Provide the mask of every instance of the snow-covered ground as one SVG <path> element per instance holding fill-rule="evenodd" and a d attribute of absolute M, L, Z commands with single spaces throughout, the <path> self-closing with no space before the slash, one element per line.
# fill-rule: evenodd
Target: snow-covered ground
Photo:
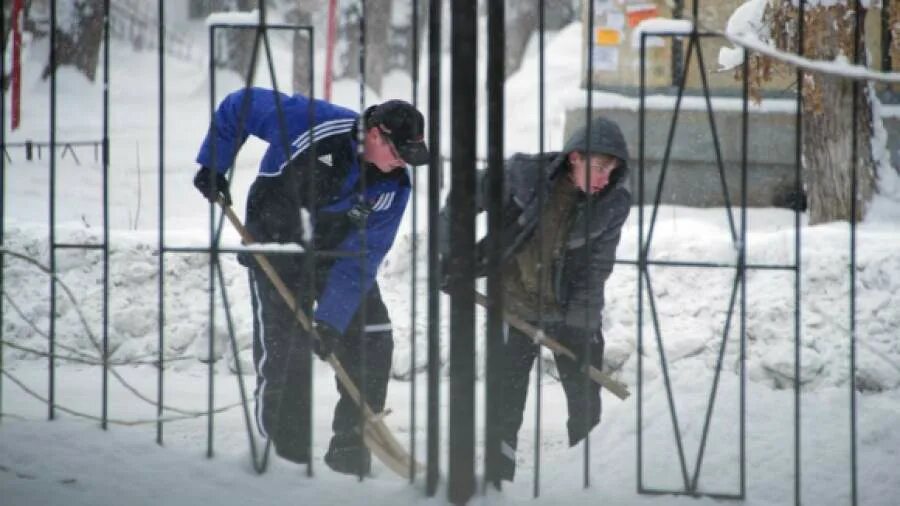
<path fill-rule="evenodd" d="M 151 402 L 157 397 L 157 372 L 152 365 L 121 365 L 110 378 L 109 417 L 115 423 L 102 432 L 97 421 L 71 416 L 65 409 L 98 417 L 101 407 L 101 368 L 58 360 L 56 370 L 57 421 L 46 421 L 47 407 L 13 381 L 46 398 L 48 363 L 25 349 L 47 350 L 49 278 L 35 265 L 7 255 L 4 263 L 3 340 L 2 419 L 0 426 L 0 505 L 42 504 L 270 504 L 287 500 L 309 504 L 394 504 L 444 502 L 444 488 L 436 499 L 425 499 L 422 476 L 411 486 L 377 463 L 372 478 L 362 482 L 331 472 L 322 464 L 336 393 L 327 367 L 317 365 L 314 473 L 273 457 L 270 472 L 257 477 L 253 470 L 237 381 L 252 389 L 250 304 L 243 269 L 227 254 L 222 265 L 244 376 L 236 375 L 220 298 L 216 302 L 215 405 L 229 408 L 214 417 L 214 459 L 206 459 L 208 420 L 202 415 L 165 423 L 163 447 L 155 444 L 156 431 L 153 422 L 157 408 L 123 386 L 118 377 Z M 110 124 L 110 349 L 113 362 L 152 361 L 158 352 L 158 135 L 156 54 L 134 51 L 119 44 L 111 47 Z M 801 495 L 806 504 L 849 504 L 851 482 L 850 438 L 849 229 L 845 223 L 802 228 L 801 271 Z M 856 325 L 858 494 L 860 504 L 896 505 L 900 414 L 900 266 L 897 203 L 882 198 L 873 217 L 858 228 Z M 502 491 L 477 496 L 473 503 L 616 504 L 698 504 L 694 498 L 637 495 L 637 395 L 626 401 L 604 396 L 604 421 L 589 440 L 590 488 L 584 490 L 584 447 L 566 448 L 564 398 L 548 361 L 542 384 L 542 431 L 536 440 L 533 389 L 520 442 L 518 479 Z M 747 275 L 746 326 L 747 413 L 747 503 L 759 506 L 794 502 L 794 272 L 783 270 L 753 270 Z M 689 473 L 693 473 L 734 280 L 734 269 L 653 268 L 651 278 Z M 195 155 L 209 119 L 208 75 L 193 64 L 166 60 L 165 241 L 168 247 L 208 245 L 208 208 L 191 184 Z M 205 254 L 170 253 L 165 256 L 165 406 L 164 417 L 180 418 L 205 411 L 208 388 L 207 358 L 208 271 Z M 413 364 L 410 271 L 413 230 L 410 205 L 400 236 L 379 274 L 395 327 L 394 376 L 389 389 L 389 426 L 409 445 L 414 408 L 417 459 L 425 460 L 425 267 L 419 263 L 415 328 L 417 355 Z M 72 292 L 59 288 L 56 323 L 57 354 L 96 360 L 102 306 L 101 259 L 98 251 L 58 250 L 58 279 Z M 11 149 L 6 171 L 4 248 L 48 264 L 49 158 L 27 162 L 22 150 Z M 739 492 L 739 332 L 736 312 L 723 355 L 723 369 L 698 485 L 703 492 Z M 679 490 L 683 484 L 652 321 L 643 319 L 643 486 Z M 736 261 L 725 210 L 665 206 L 659 212 L 651 254 L 653 259 Z M 56 158 L 56 238 L 58 242 L 95 243 L 102 240 L 102 172 L 89 150 L 79 151 L 80 166 L 69 156 Z M 637 392 L 636 269 L 620 264 L 608 282 L 604 316 L 608 369 Z M 547 149 L 559 148 L 566 100 L 578 92 L 581 26 L 573 24 L 547 40 Z M 102 87 L 64 68 L 58 75 L 57 141 L 100 139 Z M 538 149 L 535 41 L 529 57 L 507 85 L 507 151 Z M 751 265 L 794 263 L 794 213 L 774 208 L 748 211 L 747 249 Z M 47 43 L 35 43 L 26 48 L 22 129 L 7 134 L 8 142 L 48 139 L 48 82 L 38 79 Z M 263 145 L 250 140 L 238 158 L 232 192 L 240 215 Z M 416 177 L 418 262 L 424 259 L 427 230 L 426 174 Z M 637 258 L 637 207 L 625 227 L 618 254 L 623 261 Z M 408 98 L 411 88 L 407 75 L 388 74 L 383 98 Z M 357 109 L 357 83 L 336 82 L 335 101 Z M 238 76 L 222 72 L 215 77 L 219 96 L 242 84 Z M 532 501 L 535 446 L 540 448 L 540 499 Z M 226 226 L 224 245 L 238 245 L 238 236 Z M 276 57 L 285 60 L 285 39 L 274 41 Z M 411 405 L 411 375 L 416 381 L 416 406 Z M 425 103 L 427 88 L 420 84 L 419 103 Z M 444 332 L 442 357 L 450 339 Z M 369 93 L 366 104 L 382 99 Z"/>

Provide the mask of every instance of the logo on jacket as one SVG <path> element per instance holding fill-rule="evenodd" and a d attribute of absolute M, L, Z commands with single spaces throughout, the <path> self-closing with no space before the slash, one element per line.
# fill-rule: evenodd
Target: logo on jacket
<path fill-rule="evenodd" d="M 375 199 L 370 199 L 369 203 L 371 207 L 372 211 L 382 211 L 386 210 L 390 207 L 393 202 L 396 192 L 392 191 L 393 192 L 383 193 Z"/>

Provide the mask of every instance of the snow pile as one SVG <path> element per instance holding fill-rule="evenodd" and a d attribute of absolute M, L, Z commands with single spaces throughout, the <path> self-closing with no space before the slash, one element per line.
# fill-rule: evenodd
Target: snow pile
<path fill-rule="evenodd" d="M 803 230 L 801 292 L 801 381 L 809 387 L 840 386 L 849 380 L 849 244 L 846 225 L 835 224 Z M 650 280 L 666 357 L 672 367 L 714 368 L 717 360 L 735 280 L 734 269 L 650 267 Z M 869 391 L 900 386 L 900 349 L 892 334 L 900 324 L 900 239 L 887 229 L 863 226 L 858 236 L 856 329 L 858 342 L 858 386 Z M 155 243 L 144 233 L 117 232 L 113 237 L 110 259 L 110 347 L 112 360 L 139 360 L 154 356 L 158 347 L 157 278 L 158 259 Z M 747 277 L 747 313 L 748 365 L 751 380 L 777 387 L 789 387 L 793 377 L 794 273 L 786 270 L 749 270 Z M 209 273 L 206 254 L 166 254 L 165 297 L 165 352 L 166 356 L 206 358 L 208 344 L 207 328 Z M 101 336 L 102 268 L 100 251 L 62 251 L 56 256 L 60 280 L 75 291 L 74 302 L 58 287 L 56 334 L 58 346 L 96 357 L 98 352 L 89 335 Z M 726 263 L 736 261 L 723 210 L 672 209 L 661 212 L 678 214 L 674 220 L 659 219 L 650 256 L 656 260 L 697 260 Z M 4 338 L 29 349 L 46 350 L 49 306 L 49 279 L 33 265 L 8 257 L 5 281 L 13 311 L 8 312 L 4 326 Z M 608 365 L 624 382 L 635 383 L 637 319 L 635 267 L 620 264 L 608 282 L 604 325 L 608 346 Z M 388 258 L 380 278 L 395 326 L 395 378 L 410 378 L 410 337 L 409 234 L 403 234 Z M 769 223 L 748 233 L 749 263 L 759 265 L 790 265 L 793 261 L 792 213 L 784 211 L 751 210 Z M 224 279 L 240 355 L 251 348 L 252 322 L 245 271 L 230 253 L 222 256 Z M 43 229 L 23 225 L 7 230 L 6 248 L 39 260 L 49 257 Z M 418 347 L 416 370 L 426 366 L 425 267 L 418 267 L 416 339 Z M 216 289 L 216 357 L 232 357 L 218 279 Z M 653 365 L 659 360 L 650 304 L 645 291 L 644 336 L 645 358 Z M 736 301 L 725 352 L 725 369 L 736 373 L 738 365 L 738 309 Z M 636 215 L 632 215 L 625 227 L 618 254 L 621 259 L 635 259 Z M 96 243 L 102 238 L 90 230 L 73 226 L 59 231 L 60 242 Z M 4 359 L 8 362 L 35 356 L 7 346 Z M 427 235 L 423 229 L 418 236 L 420 258 L 424 256 Z M 448 339 L 444 339 L 441 356 L 446 360 Z M 90 335 L 81 322 L 82 314 L 89 321 Z"/>

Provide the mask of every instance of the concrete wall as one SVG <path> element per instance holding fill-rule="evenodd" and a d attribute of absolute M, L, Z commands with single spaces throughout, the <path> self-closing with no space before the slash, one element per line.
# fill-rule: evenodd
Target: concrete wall
<path fill-rule="evenodd" d="M 672 149 L 661 192 L 661 203 L 706 207 L 724 205 L 726 201 L 707 110 L 681 110 L 673 139 Z M 767 111 L 751 113 L 749 117 L 747 203 L 751 206 L 784 206 L 795 188 L 795 115 L 789 112 Z M 721 110 L 714 113 L 726 185 L 731 204 L 739 206 L 741 195 L 741 110 Z M 656 197 L 672 116 L 672 110 L 648 109 L 645 117 L 644 203 L 652 203 Z M 629 145 L 632 190 L 637 201 L 639 138 L 639 114 L 632 109 L 607 108 L 594 111 L 618 122 Z M 889 137 L 889 146 L 895 166 L 900 166 L 900 118 L 893 116 L 884 118 Z M 568 111 L 565 122 L 565 136 L 585 123 L 585 108 Z"/>

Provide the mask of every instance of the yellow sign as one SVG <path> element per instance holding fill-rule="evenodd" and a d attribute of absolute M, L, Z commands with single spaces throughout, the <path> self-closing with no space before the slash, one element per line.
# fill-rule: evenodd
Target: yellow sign
<path fill-rule="evenodd" d="M 605 27 L 597 27 L 595 33 L 595 44 L 601 46 L 609 46 L 620 45 L 622 42 L 622 33 L 617 29 Z"/>

